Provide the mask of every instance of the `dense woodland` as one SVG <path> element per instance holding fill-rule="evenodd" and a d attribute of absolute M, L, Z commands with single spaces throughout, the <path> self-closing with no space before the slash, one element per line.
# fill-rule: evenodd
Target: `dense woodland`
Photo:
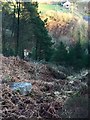
<path fill-rule="evenodd" d="M 81 36 L 80 30 L 78 30 L 77 39 L 75 43 L 69 46 L 62 42 L 63 40 L 60 42 L 57 43 L 59 44 L 55 46 L 55 42 L 52 41 L 52 37 L 48 33 L 48 31 L 46 27 L 47 23 L 47 18 L 42 21 L 40 15 L 40 14 L 38 11 L 38 3 L 36 2 L 30 3 L 32 2 L 27 3 L 20 2 L 22 3 L 16 2 L 18 3 L 3 3 L 2 16 L 2 23 L 3 29 L 2 34 L 3 38 L 2 43 L 2 49 L 3 55 L 8 56 L 20 56 L 21 59 L 24 59 L 24 51 L 25 49 L 29 51 L 29 53 L 28 57 L 33 60 L 37 60 L 40 61 L 40 60 L 53 63 L 56 64 L 60 64 L 67 65 L 80 68 L 87 67 L 89 66 L 88 63 L 89 52 L 88 49 L 90 45 L 88 44 L 89 42 L 88 41 L 82 44 L 82 40 L 83 38 Z"/>

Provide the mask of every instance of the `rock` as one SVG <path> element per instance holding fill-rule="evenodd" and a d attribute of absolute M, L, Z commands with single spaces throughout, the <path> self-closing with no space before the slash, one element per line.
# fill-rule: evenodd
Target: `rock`
<path fill-rule="evenodd" d="M 18 82 L 14 83 L 11 85 L 10 86 L 13 91 L 19 91 L 21 93 L 19 94 L 26 95 L 31 92 L 32 86 L 32 84 L 27 82 Z"/>

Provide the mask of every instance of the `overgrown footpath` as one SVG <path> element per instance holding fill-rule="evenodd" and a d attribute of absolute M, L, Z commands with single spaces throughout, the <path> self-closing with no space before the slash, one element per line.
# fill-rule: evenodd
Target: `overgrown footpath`
<path fill-rule="evenodd" d="M 18 59 L 14 57 L 6 57 L 0 56 L 0 61 L 2 61 L 1 69 L 0 69 L 2 73 L 1 77 L 1 81 L 0 85 L 2 89 L 0 89 L 0 101 L 1 105 L 0 116 L 3 120 L 47 120 L 45 119 L 52 120 L 60 120 L 64 118 L 87 118 L 88 116 L 88 79 L 90 76 L 90 72 L 89 74 L 88 70 L 83 70 L 77 73 L 72 72 L 74 73 L 71 74 L 68 69 L 61 66 L 57 66 L 59 67 L 53 65 L 45 64 L 34 62 L 28 62 Z M 20 90 L 20 89 L 16 91 L 12 90 L 11 85 L 20 82 L 27 82 L 32 84 L 32 87 L 30 92 L 26 91 L 27 94 L 23 95 Z"/>

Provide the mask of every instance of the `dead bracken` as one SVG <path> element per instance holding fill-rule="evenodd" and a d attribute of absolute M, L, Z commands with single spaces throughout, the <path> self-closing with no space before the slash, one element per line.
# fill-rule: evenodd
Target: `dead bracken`
<path fill-rule="evenodd" d="M 53 75 L 52 71 L 54 71 L 53 68 L 50 68 L 49 70 L 48 64 L 43 64 L 31 62 L 27 62 L 19 59 L 18 60 L 14 57 L 5 57 L 1 56 L 0 58 L 2 61 L 2 69 L 1 84 L 2 88 L 0 91 L 0 100 L 2 111 L 2 120 L 47 120 L 45 119 L 51 120 L 49 119 L 56 120 L 61 120 L 63 116 L 64 117 L 67 117 L 71 115 L 71 117 L 74 110 L 66 106 L 65 106 L 71 97 L 77 94 L 80 98 L 80 95 L 84 96 L 86 102 L 87 100 L 88 93 L 87 88 L 87 83 L 88 75 L 87 70 L 85 76 L 81 76 L 79 80 L 78 77 L 74 79 L 74 76 L 72 76 L 73 78 L 73 83 L 72 81 L 70 76 L 69 76 L 63 79 L 59 77 L 59 79 L 55 78 Z M 29 93 L 25 95 L 22 94 L 17 90 L 18 91 L 14 91 L 10 88 L 10 84 L 13 83 L 17 83 L 20 82 L 28 82 L 32 84 L 32 88 L 30 92 Z M 78 105 L 78 103 L 77 103 L 71 102 L 72 106 L 73 104 L 76 104 L 76 107 L 73 109 L 78 109 L 82 108 L 83 110 L 82 106 Z M 82 113 L 78 115 L 76 114 L 78 117 L 82 117 Z M 63 73 L 64 74 L 64 78 L 66 74 L 59 70 L 59 73 Z M 70 115 L 68 112 L 69 110 L 73 110 L 70 112 L 72 112 Z M 55 72 L 57 75 L 58 71 L 57 73 L 58 70 L 55 69 Z M 84 106 L 84 113 L 85 111 L 85 105 Z M 76 81 L 78 81 L 78 84 L 76 84 Z M 83 103 L 84 100 L 82 102 L 83 105 L 84 104 L 86 103 Z M 35 72 L 36 70 L 37 72 L 37 73 Z M 67 111 L 64 110 L 66 109 Z M 88 116 L 83 116 L 86 117 Z M 84 81 L 83 79 L 84 77 Z"/>

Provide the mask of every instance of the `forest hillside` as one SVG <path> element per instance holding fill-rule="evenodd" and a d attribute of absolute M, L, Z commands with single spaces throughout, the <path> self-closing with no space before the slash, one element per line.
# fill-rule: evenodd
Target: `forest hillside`
<path fill-rule="evenodd" d="M 0 7 L 0 18 L 1 23 L 0 30 L 0 83 L 0 119 L 5 120 L 62 120 L 66 118 L 88 118 L 88 102 L 89 104 L 88 95 L 89 86 L 90 70 L 90 65 L 89 61 L 90 57 L 90 47 L 88 23 L 89 23 L 90 11 L 86 9 L 85 2 L 75 0 L 65 1 L 56 1 L 51 2 L 51 0 L 47 3 L 39 3 L 35 1 L 24 2 L 22 1 L 17 1 L 1 2 Z"/>

